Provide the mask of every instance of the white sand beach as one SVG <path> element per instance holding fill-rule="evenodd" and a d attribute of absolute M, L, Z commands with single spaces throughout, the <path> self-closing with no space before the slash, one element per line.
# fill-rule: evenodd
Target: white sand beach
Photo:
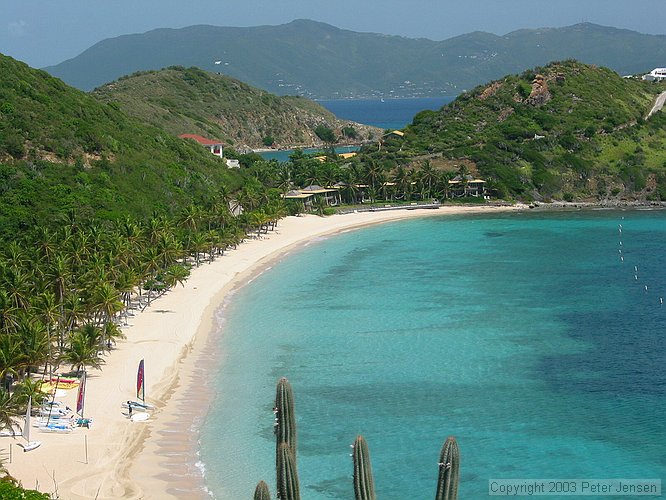
<path fill-rule="evenodd" d="M 84 414 L 94 420 L 90 429 L 78 428 L 71 434 L 42 433 L 33 428 L 32 439 L 43 441 L 38 449 L 25 454 L 20 447 L 21 438 L 0 437 L 0 453 L 5 454 L 7 470 L 26 487 L 57 494 L 60 499 L 118 498 L 129 499 L 202 498 L 206 496 L 201 487 L 200 474 L 184 465 L 195 461 L 196 433 L 191 431 L 208 408 L 205 393 L 189 389 L 215 359 L 207 345 L 213 327 L 214 312 L 233 289 L 246 283 L 252 275 L 296 246 L 313 238 L 371 224 L 416 217 L 523 209 L 524 205 L 512 207 L 460 207 L 356 213 L 323 218 L 311 215 L 283 219 L 275 230 L 258 239 L 251 239 L 213 262 L 203 264 L 194 270 L 187 282 L 154 301 L 149 307 L 129 319 L 129 325 L 123 329 L 128 339 L 119 342 L 107 357 L 103 371 L 89 371 Z M 135 398 L 136 371 L 140 359 L 145 359 L 146 401 L 157 407 L 146 422 L 132 422 L 121 413 L 121 402 Z M 77 390 L 73 388 L 61 400 L 74 409 Z M 248 485 L 248 491 L 252 491 L 255 485 Z"/>

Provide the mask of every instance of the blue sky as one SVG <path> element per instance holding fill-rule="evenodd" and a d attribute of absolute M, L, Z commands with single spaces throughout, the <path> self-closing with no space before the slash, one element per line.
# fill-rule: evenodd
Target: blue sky
<path fill-rule="evenodd" d="M 176 28 L 197 24 L 208 24 L 220 26 L 251 26 L 269 24 L 281 24 L 300 18 L 322 21 L 344 29 L 441 40 L 473 31 L 485 31 L 501 35 L 517 29 L 566 26 L 584 21 L 653 34 L 666 34 L 666 10 L 663 0 L 362 0 L 189 0 L 0 0 L 0 52 L 39 67 L 58 63 L 75 56 L 102 39 L 164 27 Z"/>

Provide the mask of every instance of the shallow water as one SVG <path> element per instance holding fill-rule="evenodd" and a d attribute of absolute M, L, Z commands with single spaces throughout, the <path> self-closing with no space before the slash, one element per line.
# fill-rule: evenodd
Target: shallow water
<path fill-rule="evenodd" d="M 362 433 L 369 444 L 379 499 L 431 498 L 435 492 L 439 450 L 447 435 L 456 435 L 462 454 L 460 498 L 487 497 L 489 478 L 666 478 L 666 384 L 664 380 L 666 308 L 658 300 L 666 295 L 666 213 L 658 211 L 587 211 L 431 218 L 390 223 L 317 240 L 272 266 L 242 289 L 219 311 L 221 366 L 215 377 L 214 405 L 201 430 L 201 459 L 205 465 L 207 486 L 218 499 L 249 498 L 257 482 L 264 478 L 274 492 L 273 398 L 278 377 L 287 376 L 295 391 L 298 420 L 298 464 L 302 495 L 306 499 L 353 498 L 350 444 Z"/>

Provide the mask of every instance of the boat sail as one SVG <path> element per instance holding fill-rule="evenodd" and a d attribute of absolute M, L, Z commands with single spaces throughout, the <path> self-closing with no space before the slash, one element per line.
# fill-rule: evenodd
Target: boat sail
<path fill-rule="evenodd" d="M 145 402 L 145 378 L 144 359 L 141 359 L 138 366 L 136 385 L 136 397 L 141 401 L 128 401 L 121 404 L 123 408 L 145 412 L 154 409 L 154 406 Z M 131 412 L 129 412 L 130 416 Z"/>
<path fill-rule="evenodd" d="M 30 441 L 30 429 L 31 407 L 31 397 L 29 397 L 22 435 L 26 442 L 26 444 L 22 445 L 24 452 L 30 451 L 36 449 L 41 445 L 41 441 Z"/>
<path fill-rule="evenodd" d="M 85 394 L 86 382 L 86 373 L 84 370 L 79 386 L 77 397 L 77 402 L 76 411 L 82 419 L 84 415 Z"/>
<path fill-rule="evenodd" d="M 145 376 L 144 367 L 144 358 L 139 363 L 137 374 L 137 398 L 144 402 L 145 402 L 145 393 L 144 374 Z"/>

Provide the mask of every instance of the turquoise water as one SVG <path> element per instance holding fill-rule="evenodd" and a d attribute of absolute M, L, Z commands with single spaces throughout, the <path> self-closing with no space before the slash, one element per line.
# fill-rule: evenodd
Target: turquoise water
<path fill-rule="evenodd" d="M 221 359 L 214 406 L 201 431 L 201 460 L 205 464 L 207 485 L 217 499 L 249 498 L 260 478 L 275 487 L 272 399 L 278 377 L 287 376 L 295 391 L 298 428 L 298 465 L 303 499 L 352 499 L 350 446 L 357 434 L 364 434 L 370 449 L 379 499 L 422 499 L 434 497 L 439 450 L 447 435 L 456 435 L 462 454 L 460 497 L 464 500 L 487 497 L 489 478 L 666 478 L 666 385 L 664 376 L 666 308 L 658 299 L 666 296 L 666 213 L 654 211 L 589 211 L 430 218 L 385 224 L 314 241 L 276 264 L 241 289 L 217 315 L 224 332 L 220 339 Z"/>
<path fill-rule="evenodd" d="M 279 150 L 277 151 L 269 151 L 259 152 L 260 155 L 266 160 L 274 159 L 280 162 L 285 162 L 289 161 L 289 157 L 295 150 Z M 335 146 L 335 152 L 339 154 L 357 151 L 361 148 L 358 146 Z M 323 150 L 316 148 L 306 148 L 302 151 L 307 154 L 318 153 L 324 154 Z"/>

